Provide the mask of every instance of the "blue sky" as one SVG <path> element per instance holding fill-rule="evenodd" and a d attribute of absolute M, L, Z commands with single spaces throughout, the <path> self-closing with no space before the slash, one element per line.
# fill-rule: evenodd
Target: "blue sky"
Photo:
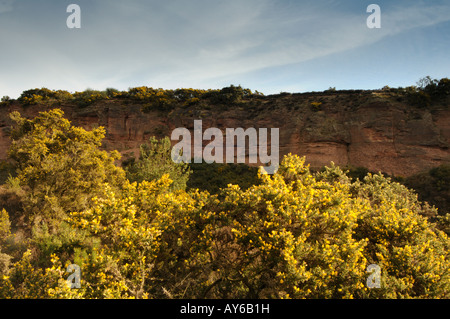
<path fill-rule="evenodd" d="M 102 90 L 111 87 L 123 90 L 142 85 L 166 89 L 185 88 L 220 88 L 234 84 L 265 93 L 320 91 L 333 87 L 337 89 L 376 89 L 388 85 L 393 87 L 414 85 L 420 78 L 429 75 L 434 78 L 450 77 L 450 1 L 428 1 L 406 0 L 387 1 L 341 0 L 167 0 L 163 1 L 135 0 L 120 1 L 116 0 L 0 0 L 0 96 L 18 97 L 22 91 L 33 88 L 64 89 L 73 92 L 89 88 Z M 66 27 L 67 7 L 71 2 L 81 6 L 81 29 L 70 29 Z M 368 29 L 366 7 L 373 2 L 381 7 L 381 29 Z"/>

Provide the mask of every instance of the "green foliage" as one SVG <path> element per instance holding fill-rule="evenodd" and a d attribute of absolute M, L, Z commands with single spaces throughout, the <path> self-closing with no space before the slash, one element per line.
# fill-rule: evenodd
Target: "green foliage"
<path fill-rule="evenodd" d="M 27 194 L 24 200 L 24 209 L 29 217 L 50 218 L 59 218 L 69 211 L 85 207 L 87 199 L 95 195 L 105 182 L 109 182 L 114 185 L 118 185 L 123 181 L 124 175 L 122 171 L 114 165 L 114 161 L 120 157 L 117 151 L 109 153 L 98 149 L 105 134 L 104 129 L 100 127 L 89 132 L 81 128 L 72 126 L 69 121 L 63 118 L 63 113 L 59 108 L 46 112 L 42 112 L 35 118 L 30 120 L 22 117 L 18 112 L 11 113 L 11 119 L 16 123 L 12 131 L 12 142 L 9 152 L 9 156 L 15 163 L 17 177 L 22 188 L 26 188 Z"/>
<path fill-rule="evenodd" d="M 443 78 L 439 80 L 435 79 L 430 79 L 432 78 L 428 76 L 418 80 L 418 87 L 413 86 L 406 88 L 406 93 L 408 101 L 410 104 L 421 107 L 429 107 L 432 103 L 440 100 L 450 95 L 450 79 L 446 78 Z"/>
<path fill-rule="evenodd" d="M 450 189 L 450 165 L 448 164 L 443 164 L 438 167 L 432 168 L 429 172 L 430 176 L 431 176 L 435 179 L 436 183 L 436 188 L 440 191 L 449 191 Z"/>
<path fill-rule="evenodd" d="M 55 221 L 52 225 L 52 229 L 50 229 L 47 223 L 43 222 L 33 225 L 30 241 L 30 246 L 32 247 L 36 257 L 35 260 L 35 265 L 42 267 L 49 267 L 52 254 L 57 254 L 61 258 L 65 260 L 73 260 L 76 254 L 91 252 L 94 247 L 98 247 L 98 242 L 95 238 L 89 237 L 89 232 L 71 227 L 67 222 L 62 221 L 55 225 Z"/>
<path fill-rule="evenodd" d="M 177 89 L 173 92 L 174 94 L 174 98 L 178 101 L 182 103 L 186 106 L 187 106 L 198 103 L 202 97 L 207 91 L 203 90 L 199 90 L 190 88 L 191 89 Z"/>
<path fill-rule="evenodd" d="M 74 92 L 73 97 L 78 105 L 78 106 L 83 107 L 89 106 L 90 105 L 97 101 L 104 100 L 108 99 L 109 98 L 108 94 L 104 91 L 102 91 L 87 89 L 87 90 L 80 92 Z"/>
<path fill-rule="evenodd" d="M 28 253 L 10 268 L 7 276 L 3 276 L 0 295 L 8 297 L 13 289 L 17 289 L 17 297 L 35 298 L 39 297 L 122 298 L 447 298 L 450 284 L 448 256 L 449 238 L 419 213 L 422 206 L 406 188 L 380 175 L 369 175 L 362 181 L 352 182 L 339 167 L 333 165 L 318 173 L 311 173 L 303 158 L 291 155 L 284 158 L 277 173 L 273 175 L 259 175 L 260 183 L 243 191 L 238 185 L 231 185 L 221 190 L 217 196 L 204 192 L 172 191 L 167 173 L 159 179 L 137 183 L 124 182 L 120 191 L 107 185 L 91 201 L 88 209 L 71 212 L 66 219 L 65 230 L 75 235 L 79 231 L 98 244 L 89 244 L 89 240 L 79 240 L 74 255 L 51 247 L 52 254 L 43 254 L 44 249 L 52 245 L 62 247 L 47 230 L 35 235 L 33 243 L 41 248 L 40 254 L 50 260 L 47 266 L 35 268 L 36 262 Z M 74 291 L 64 290 L 61 279 L 63 273 L 60 260 L 76 261 L 83 270 L 82 289 Z M 381 266 L 381 288 L 371 290 L 366 286 L 367 266 L 373 263 Z"/>
<path fill-rule="evenodd" d="M 42 103 L 46 100 L 43 96 L 34 94 L 30 97 L 26 96 L 27 97 L 20 97 L 19 100 L 22 104 L 27 105 L 33 105 Z"/>
<path fill-rule="evenodd" d="M 413 189 L 418 193 L 419 199 L 437 207 L 443 229 L 447 229 L 448 234 L 450 210 L 450 165 L 446 164 L 443 164 L 426 172 L 419 173 L 409 177 L 405 181 L 406 186 Z"/>
<path fill-rule="evenodd" d="M 408 88 L 407 93 L 407 98 L 408 102 L 412 105 L 421 107 L 426 108 L 430 106 L 431 104 L 431 98 L 429 94 L 423 91 L 414 89 L 415 88 Z"/>
<path fill-rule="evenodd" d="M 46 88 L 27 90 L 23 92 L 18 100 L 25 105 L 33 105 L 51 102 L 66 101 L 73 100 L 80 107 L 86 107 L 96 102 L 110 99 L 121 98 L 127 98 L 141 103 L 143 112 L 148 112 L 152 110 L 170 110 L 179 105 L 187 107 L 198 105 L 206 108 L 210 107 L 209 104 L 222 105 L 238 104 L 253 96 L 262 96 L 263 94 L 257 91 L 254 93 L 249 89 L 245 89 L 240 86 L 231 85 L 230 87 L 225 87 L 221 89 L 207 90 L 184 88 L 173 90 L 158 89 L 144 86 L 131 88 L 127 91 L 122 91 L 112 88 L 108 88 L 104 91 L 88 89 L 84 91 L 72 94 L 68 91 L 60 90 L 53 91 Z M 2 100 L 1 105 L 6 105 L 11 101 L 5 96 Z"/>
<path fill-rule="evenodd" d="M 105 91 L 105 93 L 108 98 L 112 98 L 120 96 L 123 93 L 118 90 L 114 88 L 107 88 Z"/>
<path fill-rule="evenodd" d="M 351 167 L 346 167 L 347 171 L 346 175 L 350 177 L 351 179 L 356 181 L 358 179 L 362 181 L 364 178 L 364 177 L 368 175 L 369 171 L 367 168 L 363 167 L 355 167 L 349 166 Z"/>
<path fill-rule="evenodd" d="M 129 89 L 128 94 L 130 98 L 140 101 L 144 102 L 143 110 L 144 112 L 149 111 L 153 109 L 162 110 L 171 109 L 174 105 L 176 101 L 172 90 L 156 89 L 143 86 L 144 87 L 137 87 Z"/>
<path fill-rule="evenodd" d="M 177 105 L 190 106 L 199 104 L 203 101 L 207 104 L 220 105 L 227 105 L 239 103 L 253 95 L 252 91 L 248 89 L 244 89 L 240 86 L 231 85 L 230 87 L 225 87 L 219 90 L 178 89 L 174 90 L 155 89 L 153 88 L 143 86 L 129 89 L 128 96 L 132 99 L 143 102 L 143 111 L 149 111 L 153 109 L 162 110 L 167 110 L 171 109 Z M 262 95 L 258 91 L 258 95 Z"/>
<path fill-rule="evenodd" d="M 429 76 L 425 78 L 420 80 L 419 83 L 421 83 L 421 90 L 427 93 L 432 98 L 439 98 L 448 95 L 450 95 L 450 79 L 446 78 L 443 78 L 439 80 L 435 79 L 431 79 Z"/>
<path fill-rule="evenodd" d="M 46 88 L 42 88 L 40 89 L 36 88 L 36 89 L 27 90 L 22 93 L 18 100 L 20 102 L 25 105 L 31 105 L 43 103 L 52 100 L 57 100 L 62 101 L 69 100 L 73 99 L 73 95 L 69 92 L 64 90 L 58 90 L 54 91 Z"/>
<path fill-rule="evenodd" d="M 140 145 L 140 156 L 138 161 L 132 160 L 125 164 L 124 167 L 127 178 L 132 182 L 136 182 L 140 183 L 145 180 L 148 181 L 160 179 L 165 174 L 169 174 L 169 176 L 173 182 L 172 189 L 186 189 L 186 184 L 189 178 L 190 173 L 189 164 L 183 163 L 174 163 L 171 157 L 171 142 L 168 136 L 158 141 L 155 137 L 151 137 L 148 143 Z"/>
<path fill-rule="evenodd" d="M 3 209 L 0 212 L 0 243 L 2 243 L 10 234 L 10 225 L 9 216 L 7 212 Z"/>
<path fill-rule="evenodd" d="M 8 188 L 10 190 L 14 192 L 15 191 L 19 191 L 21 190 L 20 179 L 16 177 L 11 177 L 13 176 L 9 175 L 5 183 L 5 184 Z"/>
<path fill-rule="evenodd" d="M 203 97 L 207 99 L 213 104 L 224 104 L 229 105 L 238 103 L 247 98 L 253 95 L 250 89 L 244 89 L 240 86 L 230 85 L 232 86 L 222 88 L 221 90 L 211 90 L 205 93 Z"/>
<path fill-rule="evenodd" d="M 383 202 L 389 202 L 398 209 L 405 208 L 419 215 L 423 215 L 427 216 L 436 214 L 435 210 L 430 211 L 429 207 L 418 200 L 417 194 L 398 182 L 392 182 L 391 178 L 386 177 L 382 174 L 374 174 L 368 173 L 366 177 L 361 181 L 357 181 L 352 184 L 352 191 L 356 196 L 370 200 L 373 204 L 377 205 Z"/>
<path fill-rule="evenodd" d="M 59 259 L 55 256 L 51 257 L 53 266 L 44 270 L 34 267 L 31 254 L 31 251 L 27 251 L 19 261 L 15 263 L 8 274 L 0 277 L 0 297 L 4 298 L 25 299 L 58 298 L 78 298 L 77 291 L 69 288 L 64 278 L 69 275 L 63 270 Z"/>
<path fill-rule="evenodd" d="M 3 106 L 8 106 L 12 101 L 10 97 L 8 96 L 3 96 L 0 101 L 0 107 Z"/>
<path fill-rule="evenodd" d="M 0 185 L 5 183 L 8 180 L 10 176 L 14 175 L 14 166 L 10 163 L 6 161 L 0 161 Z"/>
<path fill-rule="evenodd" d="M 8 270 L 10 262 L 11 257 L 7 254 L 3 253 L 5 249 L 3 248 L 6 246 L 5 243 L 7 239 L 10 235 L 11 233 L 10 228 L 11 224 L 9 218 L 9 216 L 5 209 L 0 210 L 0 277 L 6 274 Z"/>
<path fill-rule="evenodd" d="M 69 92 L 64 90 L 57 90 L 56 92 L 55 90 L 54 98 L 55 96 L 56 100 L 63 101 L 71 100 L 73 99 L 73 95 Z"/>
<path fill-rule="evenodd" d="M 199 205 L 184 192 L 170 193 L 170 181 L 165 174 L 160 180 L 146 181 L 131 184 L 125 183 L 123 191 L 119 193 L 112 192 L 109 187 L 105 188 L 104 193 L 101 197 L 93 199 L 93 209 L 72 213 L 69 220 L 74 226 L 87 231 L 101 240 L 102 248 L 95 252 L 96 260 L 85 260 L 80 266 L 91 270 L 94 264 L 100 264 L 96 271 L 91 271 L 87 273 L 86 297 L 96 297 L 98 293 L 104 294 L 104 290 L 108 291 L 112 290 L 122 298 L 133 297 L 139 298 L 153 296 L 163 296 L 162 286 L 175 283 L 178 278 L 173 265 L 177 246 L 169 238 L 162 240 L 165 232 L 170 233 L 180 230 L 178 225 L 182 224 L 187 220 L 182 216 L 195 209 L 192 205 Z M 102 286 L 102 291 L 97 292 L 90 287 Z M 164 272 L 164 276 L 157 275 Z"/>
<path fill-rule="evenodd" d="M 244 164 L 226 164 L 214 163 L 208 164 L 204 162 L 202 163 L 193 163 L 189 164 L 192 171 L 192 173 L 187 183 L 188 189 L 194 189 L 205 190 L 212 194 L 217 194 L 221 188 L 226 188 L 228 184 L 235 184 L 240 185 L 241 188 L 245 190 L 254 185 L 259 184 L 258 173 L 258 169 L 255 167 L 251 167 Z"/>
<path fill-rule="evenodd" d="M 20 187 L 20 183 L 14 178 L 10 177 L 13 181 L 11 186 L 9 182 L 8 183 L 0 186 L 0 210 L 4 209 L 8 212 L 13 225 L 19 226 L 23 224 L 23 218 L 22 201 L 25 195 L 25 191 Z"/>
<path fill-rule="evenodd" d="M 433 80 L 430 76 L 427 76 L 422 78 L 416 83 L 418 88 L 421 90 L 423 90 L 427 87 L 432 86 L 436 84 L 437 80 Z"/>
<path fill-rule="evenodd" d="M 15 212 L 15 220 L 30 219 L 28 225 L 15 222 L 17 229 L 11 229 L 13 217 L 2 210 L 0 214 L 0 298 L 370 298 L 448 298 L 450 289 L 449 236 L 429 217 L 437 212 L 419 201 L 416 195 L 404 186 L 380 174 L 368 174 L 355 180 L 335 164 L 313 173 L 303 158 L 293 155 L 284 156 L 276 175 L 258 174 L 255 182 L 253 169 L 244 170 L 243 166 L 216 165 L 192 167 L 198 172 L 211 170 L 237 184 L 202 186 L 218 192 L 214 194 L 193 188 L 185 191 L 189 165 L 175 166 L 170 157 L 170 140 L 154 138 L 141 147 L 140 159 L 126 167 L 130 182 L 122 169 L 114 165 L 115 155 L 99 150 L 104 133 L 102 128 L 89 132 L 73 126 L 64 118 L 61 109 L 41 113 L 35 119 L 26 119 L 13 112 L 12 119 L 17 123 L 12 132 L 11 158 L 15 161 L 18 185 L 16 192 L 22 194 L 23 210 Z M 73 262 L 82 269 L 81 289 L 69 289 L 65 280 L 68 276 L 65 270 Z M 376 263 L 381 269 L 381 288 L 367 288 L 367 266 Z M 448 167 L 432 170 L 430 176 L 439 180 L 441 189 L 448 187 Z M 11 241 L 24 229 L 28 229 L 22 242 L 26 249 L 21 248 L 11 253 Z"/>
<path fill-rule="evenodd" d="M 384 289 L 377 290 L 375 296 L 380 297 L 385 296 L 390 298 L 433 297 L 439 289 L 445 296 L 449 278 L 448 277 L 448 237 L 425 217 L 430 209 L 428 205 L 423 205 L 417 200 L 417 196 L 402 185 L 391 182 L 389 178 L 379 175 L 368 174 L 363 183 L 357 181 L 353 187 L 353 192 L 360 197 L 367 198 L 374 208 L 358 226 L 357 236 L 367 236 L 369 243 L 367 247 L 367 255 L 385 268 L 386 273 L 382 280 L 385 285 Z"/>
<path fill-rule="evenodd" d="M 42 97 L 47 99 L 55 96 L 55 92 L 46 88 L 42 88 L 40 89 L 36 88 L 36 89 L 27 90 L 22 93 L 19 99 L 26 98 L 26 97 L 30 98 L 36 95 L 38 95 Z"/>

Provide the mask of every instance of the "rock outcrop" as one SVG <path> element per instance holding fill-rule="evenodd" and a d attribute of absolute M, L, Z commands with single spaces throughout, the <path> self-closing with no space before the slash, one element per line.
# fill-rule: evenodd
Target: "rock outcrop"
<path fill-rule="evenodd" d="M 89 106 L 81 108 L 70 102 L 24 106 L 16 101 L 0 108 L 0 159 L 6 159 L 10 140 L 9 136 L 11 123 L 8 113 L 15 110 L 28 117 L 36 116 L 41 111 L 56 107 L 61 108 L 72 124 L 89 129 L 98 126 L 104 126 L 107 132 L 104 142 L 104 148 L 109 150 L 118 149 L 125 158 L 138 155 L 139 145 L 147 141 L 150 136 L 170 136 L 172 130 L 178 127 L 185 127 L 192 130 L 195 119 L 203 119 L 203 128 L 216 127 L 225 132 L 225 128 L 279 128 L 280 140 L 280 155 L 293 153 L 306 156 L 306 160 L 313 168 L 328 165 L 332 161 L 341 166 L 349 165 L 366 167 L 371 171 L 379 171 L 400 176 L 408 176 L 444 163 L 450 163 L 450 110 L 448 101 L 432 107 L 424 108 L 410 106 L 402 98 L 383 91 L 339 92 L 330 92 L 295 94 L 282 94 L 263 97 L 259 96 L 239 104 L 227 106 L 213 106 L 206 108 L 180 106 L 170 110 L 154 110 L 146 113 L 142 112 L 140 103 L 130 100 L 115 99 L 99 101 Z"/>

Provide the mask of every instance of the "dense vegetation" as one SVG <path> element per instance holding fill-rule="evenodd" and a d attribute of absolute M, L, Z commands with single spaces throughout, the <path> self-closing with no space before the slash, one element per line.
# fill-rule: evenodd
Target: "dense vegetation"
<path fill-rule="evenodd" d="M 99 101 L 121 99 L 125 104 L 133 103 L 141 106 L 142 111 L 147 112 L 153 110 L 169 111 L 177 107 L 190 107 L 195 106 L 202 109 L 208 109 L 212 106 L 236 106 L 254 103 L 263 93 L 238 86 L 231 85 L 220 89 L 204 89 L 182 88 L 173 90 L 143 86 L 130 88 L 126 91 L 122 91 L 112 88 L 108 88 L 102 91 L 89 89 L 81 92 L 70 93 L 64 90 L 52 90 L 45 88 L 37 88 L 24 91 L 17 100 L 24 106 L 37 104 L 57 107 L 66 102 L 74 103 L 79 107 L 86 107 Z M 413 86 L 393 88 L 386 86 L 379 90 L 372 90 L 378 92 L 390 92 L 397 100 L 404 100 L 413 107 L 428 108 L 445 100 L 450 94 L 450 79 L 444 78 L 437 80 L 428 76 L 421 79 Z M 350 94 L 366 92 L 370 92 L 371 90 L 337 90 L 333 87 L 323 92 L 309 92 L 304 94 L 337 94 Z M 313 100 L 310 104 L 312 111 L 320 111 L 322 103 Z M 11 104 L 14 100 L 7 96 L 2 96 L 0 106 Z M 280 95 L 289 95 L 292 93 L 281 92 Z"/>
<path fill-rule="evenodd" d="M 18 99 L 21 104 L 25 105 L 46 104 L 56 106 L 63 102 L 74 102 L 79 107 L 85 107 L 99 101 L 114 99 L 121 99 L 127 102 L 132 102 L 140 104 L 144 112 L 155 109 L 160 110 L 168 110 L 172 109 L 176 106 L 182 106 L 187 107 L 195 105 L 206 107 L 211 104 L 215 105 L 238 104 L 253 97 L 263 96 L 259 91 L 252 92 L 250 89 L 245 89 L 240 86 L 231 86 L 220 89 L 211 89 L 207 90 L 197 89 L 180 89 L 172 90 L 158 89 L 144 86 L 131 88 L 127 91 L 120 91 L 113 88 L 109 88 L 103 91 L 88 89 L 84 91 L 72 93 L 64 90 L 52 90 L 45 88 L 37 88 L 24 91 Z M 9 104 L 13 101 L 8 96 L 4 96 L 0 102 L 0 106 Z"/>
<path fill-rule="evenodd" d="M 437 209 L 424 209 L 423 214 L 427 213 L 427 217 L 433 221 L 438 221 L 437 216 L 444 218 L 450 211 L 450 168 L 448 164 L 443 164 L 432 169 L 411 176 L 406 178 L 387 174 L 380 172 L 372 172 L 364 167 L 358 167 L 348 166 L 342 168 L 344 173 L 354 182 L 358 180 L 363 181 L 366 176 L 380 174 L 392 181 L 399 183 L 407 187 L 417 194 L 420 201 L 424 202 L 424 208 L 428 204 L 433 206 Z M 237 184 L 244 190 L 254 185 L 259 185 L 260 181 L 258 178 L 258 168 L 249 166 L 242 164 L 219 164 L 215 163 L 209 164 L 204 163 L 200 164 L 194 164 L 190 164 L 192 174 L 189 178 L 187 185 L 188 189 L 196 189 L 205 190 L 212 194 L 217 194 L 221 188 L 225 188 L 229 183 Z M 450 229 L 446 229 L 447 234 L 450 234 Z M 326 171 L 325 167 L 318 171 Z"/>
<path fill-rule="evenodd" d="M 102 151 L 99 147 L 104 134 L 102 127 L 89 132 L 71 125 L 63 116 L 62 111 L 57 109 L 41 113 L 33 119 L 26 119 L 16 112 L 11 115 L 15 123 L 12 133 L 12 144 L 9 154 L 12 167 L 6 167 L 12 174 L 1 188 L 0 205 L 0 298 L 448 298 L 450 289 L 449 236 L 443 231 L 448 229 L 449 219 L 444 216 L 438 218 L 435 209 L 421 203 L 412 191 L 382 175 L 369 173 L 360 179 L 352 180 L 338 167 L 332 165 L 319 172 L 311 172 L 304 159 L 294 155 L 284 157 L 277 173 L 273 175 L 256 174 L 257 181 L 242 186 L 230 184 L 221 189 L 214 189 L 214 194 L 196 189 L 190 173 L 202 167 L 177 166 L 167 158 L 167 146 L 165 141 L 150 140 L 141 150 L 140 158 L 123 169 L 114 165 L 119 153 Z M 69 264 L 78 264 L 81 270 L 81 289 L 70 289 L 66 282 Z M 369 264 L 377 264 L 381 269 L 381 288 L 370 288 L 365 284 L 369 275 L 366 271 Z M 228 168 L 211 166 L 211 170 L 227 173 Z"/>

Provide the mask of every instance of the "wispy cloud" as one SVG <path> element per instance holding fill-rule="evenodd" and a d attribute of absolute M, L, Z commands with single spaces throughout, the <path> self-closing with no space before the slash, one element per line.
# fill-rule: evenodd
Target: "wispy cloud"
<path fill-rule="evenodd" d="M 290 21 L 282 21 L 282 27 L 276 30 L 268 29 L 263 20 L 257 21 L 260 34 L 264 35 L 241 43 L 237 42 L 225 43 L 208 51 L 202 50 L 200 57 L 208 61 L 221 60 L 221 67 L 215 67 L 213 76 L 225 75 L 234 72 L 247 72 L 262 68 L 298 63 L 370 45 L 388 37 L 407 32 L 416 28 L 427 27 L 450 20 L 450 6 L 420 6 L 398 7 L 382 14 L 382 28 L 377 30 L 368 29 L 366 25 L 366 14 L 343 14 L 337 15 L 332 11 L 323 10 L 318 13 L 305 8 L 301 17 Z M 281 29 L 285 33 L 280 33 Z"/>
<path fill-rule="evenodd" d="M 426 27 L 450 20 L 450 6 L 419 6 L 397 7 L 382 14 L 383 27 L 378 30 L 368 29 L 366 25 L 367 13 L 364 11 L 359 14 L 351 13 L 338 13 L 326 7 L 318 8 L 312 5 L 304 5 L 300 8 L 278 8 L 275 17 L 270 14 L 277 2 L 266 2 L 258 6 L 259 10 L 252 10 L 251 6 L 240 9 L 240 14 L 228 16 L 227 22 L 216 17 L 215 24 L 205 20 L 199 15 L 191 16 L 198 26 L 208 26 L 208 31 L 199 35 L 195 32 L 170 39 L 181 43 L 181 47 L 190 47 L 189 40 L 194 40 L 198 47 L 170 52 L 165 51 L 165 60 L 168 64 L 178 66 L 166 74 L 151 76 L 165 85 L 178 78 L 183 78 L 192 83 L 207 83 L 219 78 L 228 78 L 234 74 L 241 74 L 261 69 L 302 62 L 355 49 L 375 43 L 387 37 L 410 31 L 415 28 Z M 288 9 L 297 9 L 290 13 Z M 201 28 L 193 30 L 199 32 Z"/>

